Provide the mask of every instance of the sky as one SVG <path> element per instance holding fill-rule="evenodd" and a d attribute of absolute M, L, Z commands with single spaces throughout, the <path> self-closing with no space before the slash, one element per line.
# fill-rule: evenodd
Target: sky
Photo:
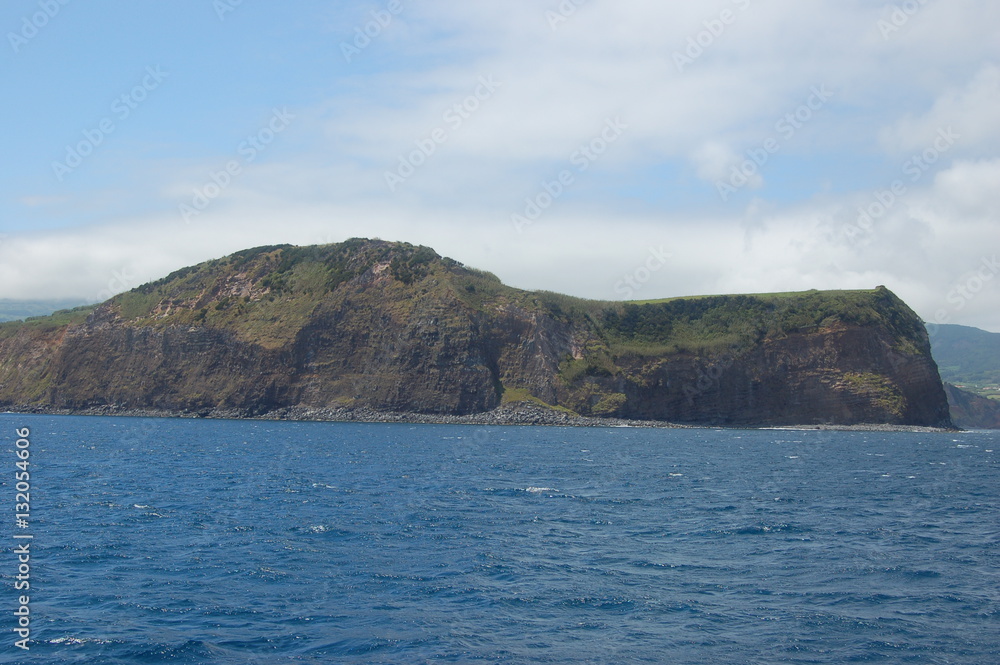
<path fill-rule="evenodd" d="M 864 0 L 579 0 L 425 1 L 207 0 L 5 0 L 0 9 L 3 151 L 0 160 L 0 298 L 101 300 L 184 266 L 265 244 L 319 244 L 366 236 L 423 244 L 470 266 L 491 271 L 512 286 L 616 301 L 708 294 L 889 287 L 928 322 L 970 325 L 1000 333 L 1000 4 L 992 0 L 908 0 L 889 4 Z"/>

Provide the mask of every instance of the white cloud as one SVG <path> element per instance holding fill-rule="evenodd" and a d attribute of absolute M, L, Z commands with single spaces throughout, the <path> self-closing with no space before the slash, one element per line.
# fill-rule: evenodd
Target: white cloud
<path fill-rule="evenodd" d="M 311 244 L 339 241 L 353 236 L 378 237 L 426 244 L 466 264 L 493 271 L 511 285 L 529 289 L 545 289 L 602 299 L 622 299 L 621 280 L 644 264 L 652 248 L 670 253 L 670 260 L 630 296 L 643 299 L 695 294 L 870 287 L 885 283 L 928 319 L 944 308 L 951 321 L 1000 330 L 1000 276 L 986 284 L 958 310 L 948 299 L 949 291 L 997 251 L 994 215 L 998 197 L 992 184 L 1000 162 L 962 162 L 902 199 L 861 238 L 851 241 L 842 230 L 855 219 L 853 198 L 835 198 L 789 207 L 754 207 L 726 216 L 692 218 L 681 215 L 655 218 L 641 215 L 609 217 L 599 213 L 554 209 L 518 234 L 506 219 L 487 213 L 437 209 L 408 210 L 391 203 L 375 206 L 294 204 L 277 196 L 260 196 L 249 205 L 245 201 L 210 209 L 192 225 L 184 225 L 177 217 L 55 233 L 14 236 L 0 245 L 0 297 L 77 297 L 92 300 L 121 274 L 133 276 L 135 284 L 162 276 L 177 268 L 251 246 L 276 243 Z"/>
<path fill-rule="evenodd" d="M 949 169 L 938 174 L 935 179 L 935 190 L 939 195 L 942 206 L 953 207 L 955 214 L 963 218 L 979 219 L 988 224 L 990 228 L 995 228 L 1000 217 L 1000 157 L 991 159 L 974 161 L 958 161 Z"/>
<path fill-rule="evenodd" d="M 720 182 L 729 183 L 733 177 L 734 169 L 738 171 L 741 164 L 748 158 L 744 155 L 740 155 L 729 146 L 717 141 L 707 141 L 692 154 L 691 159 L 696 169 L 698 176 L 707 182 L 714 183 Z M 758 170 L 739 172 L 746 179 L 745 186 L 755 189 L 763 185 L 763 178 Z"/>
<path fill-rule="evenodd" d="M 894 125 L 882 132 L 882 141 L 888 150 L 899 152 L 923 151 L 934 141 L 936 134 L 943 128 L 951 127 L 962 136 L 957 149 L 964 154 L 980 155 L 996 153 L 1000 146 L 1000 67 L 990 62 L 982 66 L 964 87 L 950 89 L 940 95 L 928 111 L 919 115 L 907 114 Z"/>
<path fill-rule="evenodd" d="M 1000 140 L 1000 3 L 964 0 L 928 4 L 885 40 L 877 27 L 887 7 L 867 0 L 776 0 L 766 3 L 589 0 L 553 29 L 545 12 L 558 10 L 559 2 L 458 3 L 433 0 L 407 6 L 376 46 L 382 59 L 399 58 L 399 67 L 336 81 L 336 96 L 293 110 L 297 118 L 260 160 L 247 168 L 191 225 L 182 224 L 176 206 L 234 155 L 221 154 L 203 163 L 135 162 L 135 187 L 87 185 L 87 172 L 75 174 L 80 193 L 33 191 L 21 201 L 35 215 L 112 209 L 116 217 L 95 225 L 49 233 L 13 234 L 0 242 L 0 297 L 76 296 L 92 299 L 124 270 L 138 280 L 152 279 L 185 265 L 259 244 L 331 242 L 353 236 L 375 236 L 426 244 L 465 263 L 494 271 L 511 285 L 617 299 L 616 284 L 643 263 L 651 247 L 665 247 L 673 258 L 645 282 L 636 297 L 651 298 L 685 294 L 890 286 L 928 318 L 947 303 L 948 290 L 996 246 Z M 844 232 L 885 182 L 865 183 L 791 204 L 764 188 L 748 209 L 723 208 L 713 186 L 753 149 L 775 134 L 775 122 L 799 107 L 815 86 L 827 86 L 835 96 L 802 130 L 781 143 L 780 156 L 754 176 L 753 187 L 796 180 L 797 157 L 830 162 L 825 180 L 848 183 L 856 164 L 884 160 L 890 179 L 899 176 L 898 157 L 927 147 L 939 127 L 953 124 L 963 140 L 927 172 L 864 234 L 850 238 Z M 571 154 L 616 116 L 629 126 L 625 133 L 536 224 L 518 235 L 509 216 L 568 164 Z M 1000 330 L 1000 278 L 953 314 L 957 320 Z M 393 194 L 383 177 L 436 128 L 446 129 L 446 139 Z M 654 167 L 679 177 L 667 187 L 696 189 L 683 180 L 692 170 L 701 188 L 680 206 L 639 185 Z M 502 84 L 455 128 L 446 123 L 444 112 L 474 94 L 483 76 Z M 736 19 L 705 43 L 693 62 L 679 72 L 674 57 L 726 10 Z M 368 14 L 341 14 L 349 27 Z M 129 205 L 121 205 L 117 193 L 127 190 Z"/>

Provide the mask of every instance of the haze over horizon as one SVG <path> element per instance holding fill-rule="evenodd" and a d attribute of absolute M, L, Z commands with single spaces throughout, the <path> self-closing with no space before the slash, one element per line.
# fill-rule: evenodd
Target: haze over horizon
<path fill-rule="evenodd" d="M 316 244 L 368 236 L 423 244 L 466 264 L 493 272 L 509 285 L 601 299 L 648 299 L 704 294 L 871 288 L 884 283 L 926 319 L 1000 331 L 1000 233 L 1000 5 L 982 0 L 875 2 L 723 0 L 702 3 L 590 0 L 461 4 L 440 1 L 298 2 L 294 7 L 237 0 L 181 0 L 168 4 L 114 0 L 98 6 L 67 0 L 11 0 L 0 9 L 6 51 L 0 61 L 9 101 L 0 112 L 8 129 L 0 190 L 0 298 L 98 300 L 194 263 L 263 244 Z"/>

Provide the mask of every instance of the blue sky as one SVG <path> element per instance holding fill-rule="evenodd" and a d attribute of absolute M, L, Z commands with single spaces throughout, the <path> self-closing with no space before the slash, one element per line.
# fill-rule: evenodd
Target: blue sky
<path fill-rule="evenodd" d="M 863 0 L 718 0 L 700 3 L 639 0 L 575 0 L 479 2 L 191 0 L 149 1 L 9 0 L 0 9 L 0 65 L 5 101 L 0 112 L 6 132 L 0 179 L 0 298 L 75 298 L 92 302 L 192 263 L 260 244 L 334 242 L 361 235 L 426 244 L 467 264 L 490 270 L 512 285 L 598 298 L 654 298 L 689 294 L 889 286 L 927 319 L 1000 330 L 1000 277 L 995 260 L 1000 233 L 1000 5 L 984 0 L 870 2 Z M 646 270 L 651 251 L 671 257 Z"/>

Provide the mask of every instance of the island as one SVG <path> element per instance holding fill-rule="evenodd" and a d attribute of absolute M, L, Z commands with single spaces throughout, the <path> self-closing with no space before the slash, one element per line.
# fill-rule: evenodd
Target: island
<path fill-rule="evenodd" d="M 863 425 L 952 427 L 947 398 L 922 320 L 889 289 L 685 297 L 639 302 L 598 301 L 508 287 L 492 274 L 466 266 L 427 247 L 379 240 L 356 239 L 329 245 L 257 247 L 186 268 L 92 306 L 0 324 L 0 410 L 43 413 L 107 413 L 194 416 L 393 420 L 406 414 L 425 421 L 516 422 L 647 422 L 738 427 Z"/>

